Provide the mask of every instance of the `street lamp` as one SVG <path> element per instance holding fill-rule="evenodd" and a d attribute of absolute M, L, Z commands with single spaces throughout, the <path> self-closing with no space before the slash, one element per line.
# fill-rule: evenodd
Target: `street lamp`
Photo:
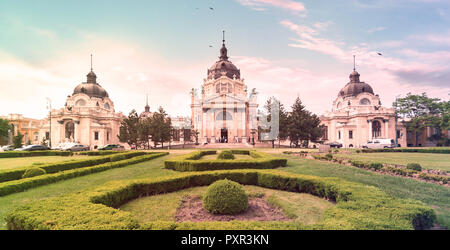
<path fill-rule="evenodd" d="M 394 107 L 395 115 L 395 148 L 399 147 L 398 146 L 398 137 L 397 124 L 398 118 L 397 113 L 397 109 L 398 108 Z M 401 95 L 397 95 L 396 98 L 396 105 L 398 100 L 398 99 L 400 96 Z"/>
<path fill-rule="evenodd" d="M 47 97 L 46 100 L 47 98 L 47 108 L 49 111 L 49 139 L 48 137 L 49 141 L 49 148 L 52 148 L 51 135 L 52 137 L 51 128 L 52 128 L 51 121 L 52 123 L 51 117 L 51 113 L 52 109 L 51 104 L 51 99 Z"/>

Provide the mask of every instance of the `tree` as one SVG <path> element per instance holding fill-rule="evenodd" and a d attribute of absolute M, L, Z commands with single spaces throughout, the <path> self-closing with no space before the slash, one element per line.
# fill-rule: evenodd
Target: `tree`
<path fill-rule="evenodd" d="M 415 146 L 418 146 L 419 137 L 428 126 L 437 130 L 437 134 L 432 135 L 429 139 L 435 141 L 442 141 L 443 139 L 442 129 L 448 128 L 448 121 L 449 115 L 448 106 L 448 102 L 442 102 L 437 98 L 429 98 L 425 92 L 420 95 L 413 95 L 409 92 L 406 97 L 397 99 L 393 104 L 393 106 L 400 117 L 409 119 L 404 123 L 408 131 L 415 135 Z"/>
<path fill-rule="evenodd" d="M 318 116 L 306 110 L 299 97 L 298 96 L 295 102 L 292 107 L 292 111 L 288 119 L 288 131 L 287 133 L 291 142 L 298 148 L 300 142 L 303 147 L 308 147 L 309 141 L 316 141 L 323 136 L 323 126 L 320 125 L 320 120 Z"/>
<path fill-rule="evenodd" d="M 155 148 L 160 142 L 163 148 L 163 146 L 164 142 L 169 141 L 171 140 L 172 136 L 172 127 L 171 120 L 167 113 L 166 113 L 162 107 L 160 107 L 157 113 L 156 111 L 152 117 L 151 116 L 151 121 L 150 132 L 152 140 L 154 142 Z"/>
<path fill-rule="evenodd" d="M 140 138 L 139 133 L 141 124 L 140 123 L 140 119 L 136 111 L 132 110 L 127 118 L 123 119 L 121 123 L 120 129 L 120 133 L 118 136 L 120 142 L 128 143 L 132 148 L 134 146 L 136 149 L 139 145 L 139 140 Z"/>
<path fill-rule="evenodd" d="M 24 136 L 25 135 L 22 135 L 19 131 L 17 135 L 13 137 L 13 144 L 14 148 L 21 148 L 23 145 L 22 141 Z"/>
<path fill-rule="evenodd" d="M 152 129 L 151 121 L 152 123 L 151 117 L 148 117 L 143 120 L 140 120 L 139 129 L 138 128 L 139 139 L 142 144 L 148 149 L 150 149 L 151 127 Z"/>
<path fill-rule="evenodd" d="M 9 131 L 12 129 L 11 125 L 10 125 L 8 120 L 0 118 L 0 145 L 3 145 L 8 144 Z"/>

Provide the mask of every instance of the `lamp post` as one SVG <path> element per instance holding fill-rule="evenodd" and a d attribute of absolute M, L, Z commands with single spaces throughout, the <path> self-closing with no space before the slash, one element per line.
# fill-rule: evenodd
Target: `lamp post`
<path fill-rule="evenodd" d="M 394 107 L 395 115 L 395 148 L 399 147 L 398 146 L 398 137 L 397 124 L 398 118 L 397 113 L 397 109 L 398 108 Z M 398 99 L 400 96 L 401 95 L 397 95 L 396 98 L 396 104 L 398 100 Z"/>
<path fill-rule="evenodd" d="M 51 104 L 51 99 L 47 97 L 46 100 L 47 98 L 47 108 L 49 111 L 49 139 L 48 137 L 49 141 L 49 148 L 52 148 L 52 143 L 51 138 L 52 134 L 51 127 L 52 129 L 51 121 L 52 123 L 51 117 L 51 113 L 52 109 Z"/>

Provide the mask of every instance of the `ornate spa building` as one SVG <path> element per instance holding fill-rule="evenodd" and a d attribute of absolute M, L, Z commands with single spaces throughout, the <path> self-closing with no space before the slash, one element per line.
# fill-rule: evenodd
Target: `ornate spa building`
<path fill-rule="evenodd" d="M 122 113 L 116 113 L 114 109 L 114 104 L 107 92 L 97 81 L 97 77 L 91 66 L 91 70 L 87 76 L 87 81 L 82 83 L 75 87 L 72 95 L 67 97 L 66 103 L 64 107 L 58 110 L 51 110 L 52 147 L 59 143 L 68 142 L 75 142 L 90 146 L 92 150 L 107 144 L 119 144 L 118 137 L 121 119 L 124 117 Z"/>
<path fill-rule="evenodd" d="M 379 96 L 375 94 L 372 88 L 369 84 L 360 81 L 360 75 L 354 68 L 350 76 L 350 81 L 340 90 L 336 99 L 334 100 L 331 112 L 326 112 L 320 118 L 322 123 L 325 127 L 325 133 L 324 138 L 325 142 L 338 142 L 343 144 L 343 147 L 351 148 L 352 147 L 361 147 L 370 140 L 379 138 L 395 140 L 397 132 L 398 142 L 402 147 L 406 147 L 406 128 L 399 122 L 395 125 L 396 122 L 394 109 L 383 107 Z"/>
<path fill-rule="evenodd" d="M 254 135 L 256 141 L 257 140 L 255 132 L 257 128 L 256 119 L 257 105 L 257 94 L 255 89 L 248 93 L 246 85 L 241 77 L 241 72 L 229 59 L 225 43 L 225 39 L 220 50 L 219 60 L 212 65 L 207 71 L 207 75 L 202 84 L 200 96 L 198 95 L 197 90 L 193 89 L 191 94 L 192 126 L 199 133 L 198 138 L 200 143 L 246 143 L 251 141 Z"/>

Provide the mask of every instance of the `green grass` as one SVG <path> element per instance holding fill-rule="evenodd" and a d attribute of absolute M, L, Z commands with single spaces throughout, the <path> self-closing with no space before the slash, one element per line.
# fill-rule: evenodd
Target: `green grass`
<path fill-rule="evenodd" d="M 74 160 L 87 159 L 88 156 L 81 156 L 76 155 L 72 156 L 38 156 L 28 157 L 6 158 L 0 158 L 0 170 L 31 166 L 37 166 L 49 163 L 61 162 Z"/>
<path fill-rule="evenodd" d="M 354 153 L 352 154 L 337 154 L 334 156 L 349 159 L 371 162 L 376 162 L 393 164 L 406 165 L 409 163 L 419 163 L 423 168 L 430 169 L 438 169 L 446 171 L 450 171 L 450 154 L 443 154 L 421 153 L 358 153 Z"/>
<path fill-rule="evenodd" d="M 28 202 L 41 200 L 71 193 L 75 193 L 85 189 L 90 189 L 98 186 L 110 181 L 117 180 L 124 180 L 164 176 L 177 173 L 175 172 L 163 169 L 164 161 L 171 156 L 166 156 L 145 162 L 125 167 L 76 178 L 52 184 L 31 189 L 24 192 L 12 194 L 4 197 L 0 197 L 0 229 L 6 229 L 6 224 L 4 220 L 5 215 L 10 212 L 15 208 Z"/>
<path fill-rule="evenodd" d="M 435 209 L 437 216 L 438 223 L 442 226 L 450 229 L 450 188 L 434 184 L 406 178 L 379 174 L 354 167 L 344 166 L 337 164 L 306 159 L 293 156 L 288 156 L 288 167 L 280 170 L 296 173 L 327 177 L 336 177 L 355 182 L 357 182 L 376 187 L 391 195 L 402 198 L 409 198 L 421 201 L 427 204 L 431 207 Z"/>
<path fill-rule="evenodd" d="M 264 194 L 269 203 L 282 209 L 285 214 L 297 222 L 308 225 L 314 224 L 320 220 L 325 209 L 334 205 L 333 203 L 309 194 L 288 192 L 270 189 L 254 186 L 244 186 L 245 191 L 249 196 Z M 196 187 L 171 193 L 151 196 L 146 197 L 134 200 L 123 205 L 119 209 L 131 212 L 140 223 L 147 223 L 158 220 L 169 221 L 175 221 L 176 210 L 180 206 L 182 198 L 186 196 L 202 196 L 208 187 Z"/>
<path fill-rule="evenodd" d="M 258 151 L 272 152 L 289 159 L 287 168 L 283 168 L 280 170 L 296 173 L 319 176 L 338 177 L 347 180 L 377 187 L 387 193 L 400 198 L 409 198 L 419 200 L 434 208 L 438 217 L 438 223 L 443 226 L 450 228 L 450 189 L 446 187 L 438 185 L 405 178 L 378 174 L 362 169 L 324 162 L 299 158 L 299 157 L 283 155 L 284 149 L 258 149 Z M 91 189 L 110 181 L 115 180 L 127 180 L 139 178 L 156 177 L 175 174 L 178 172 L 164 169 L 164 161 L 173 156 L 165 156 L 151 161 L 81 177 L 64 181 L 28 190 L 24 192 L 9 195 L 0 198 L 0 229 L 7 229 L 4 220 L 5 215 L 17 207 L 28 202 L 35 201 L 66 194 L 78 192 L 85 189 Z M 194 150 L 190 149 L 188 150 L 171 150 L 170 154 L 185 154 Z M 284 206 L 286 213 L 295 213 L 295 207 Z M 431 161 L 440 161 L 440 154 L 433 154 Z M 400 153 L 386 153 L 387 160 L 392 156 Z M 404 153 L 406 158 L 416 153 Z M 58 159 L 74 159 L 70 157 L 61 157 Z M 374 153 L 366 155 L 379 155 L 385 153 Z M 162 202 L 159 206 L 163 211 L 164 206 Z M 0 167 L 2 161 L 11 159 L 0 159 Z M 40 157 L 32 157 L 33 161 Z M 278 198 L 278 202 L 282 202 L 282 198 Z M 300 151 L 303 149 L 297 149 L 293 151 Z M 27 165 L 31 164 L 29 161 Z"/>
<path fill-rule="evenodd" d="M 234 154 L 235 159 L 238 160 L 247 160 L 254 159 L 254 158 L 248 155 L 246 155 Z M 199 160 L 217 160 L 217 156 L 219 155 L 215 154 L 217 155 L 206 155 L 200 158 L 202 159 Z"/>

